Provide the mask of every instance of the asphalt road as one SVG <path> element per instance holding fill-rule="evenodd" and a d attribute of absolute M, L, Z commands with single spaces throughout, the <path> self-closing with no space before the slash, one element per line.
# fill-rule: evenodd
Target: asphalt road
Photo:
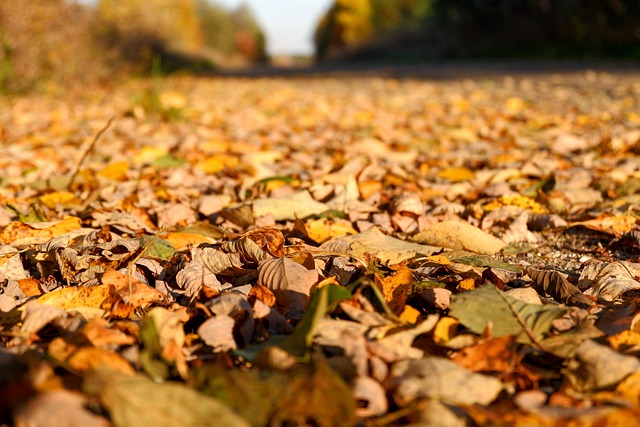
<path fill-rule="evenodd" d="M 222 70 L 209 73 L 206 75 L 242 78 L 278 77 L 297 78 L 377 76 L 387 78 L 409 78 L 431 80 L 444 80 L 474 78 L 492 78 L 509 75 L 514 76 L 568 76 L 587 72 L 635 75 L 640 76 L 640 62 L 572 61 L 553 61 L 515 60 L 493 61 L 482 60 L 468 61 L 436 61 L 421 63 L 381 63 L 371 62 L 329 63 L 317 64 L 305 67 L 289 67 L 259 66 L 250 68 Z"/>

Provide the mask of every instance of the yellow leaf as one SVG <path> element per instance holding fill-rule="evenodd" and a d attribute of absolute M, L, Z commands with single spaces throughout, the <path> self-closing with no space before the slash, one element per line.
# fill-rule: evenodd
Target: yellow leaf
<path fill-rule="evenodd" d="M 538 203 L 532 198 L 521 195 L 516 194 L 514 195 L 508 195 L 500 196 L 499 198 L 484 206 L 484 211 L 490 211 L 506 206 L 515 206 L 530 210 L 536 213 L 546 213 L 547 211 L 543 206 Z"/>
<path fill-rule="evenodd" d="M 405 306 L 408 291 L 413 279 L 412 271 L 406 266 L 406 262 L 402 262 L 402 263 L 390 266 L 396 272 L 392 275 L 388 275 L 383 277 L 376 275 L 374 277 L 375 284 L 381 289 L 385 300 L 388 304 L 390 309 L 396 314 L 401 314 Z"/>
<path fill-rule="evenodd" d="M 61 221 L 54 224 L 50 227 L 46 229 L 51 233 L 51 238 L 56 237 L 62 234 L 81 228 L 82 224 L 80 219 L 76 217 L 67 217 Z"/>
<path fill-rule="evenodd" d="M 440 255 L 433 255 L 426 257 L 426 262 L 441 265 L 448 265 L 452 264 L 451 260 L 444 255 L 442 254 L 438 254 Z"/>
<path fill-rule="evenodd" d="M 516 97 L 511 97 L 506 100 L 504 105 L 506 110 L 510 113 L 518 113 L 525 109 L 526 107 L 526 102 L 520 98 Z"/>
<path fill-rule="evenodd" d="M 0 242 L 16 246 L 20 246 L 36 244 L 42 244 L 64 233 L 81 228 L 81 222 L 79 218 L 73 217 L 68 217 L 63 220 L 54 222 L 27 224 L 17 221 L 8 224 L 0 233 Z"/>
<path fill-rule="evenodd" d="M 347 235 L 352 235 L 358 232 L 352 227 L 351 222 L 341 219 L 330 219 L 322 218 L 320 219 L 307 221 L 304 225 L 307 236 L 312 240 L 320 244 L 335 237 L 339 237 Z"/>
<path fill-rule="evenodd" d="M 471 180 L 475 178 L 475 172 L 465 167 L 453 167 L 445 169 L 438 173 L 438 177 L 449 181 L 456 182 Z"/>
<path fill-rule="evenodd" d="M 458 284 L 457 289 L 462 290 L 474 290 L 475 288 L 475 283 L 474 279 L 470 278 L 466 278 L 468 279 L 464 279 Z"/>
<path fill-rule="evenodd" d="M 163 109 L 175 109 L 179 110 L 185 108 L 187 104 L 187 99 L 185 95 L 179 92 L 175 91 L 165 91 L 159 94 L 159 99 Z"/>
<path fill-rule="evenodd" d="M 611 347 L 617 351 L 623 352 L 630 348 L 640 344 L 640 333 L 633 331 L 629 330 L 625 330 L 621 332 L 608 338 L 609 343 Z"/>
<path fill-rule="evenodd" d="M 215 243 L 217 239 L 200 234 L 184 232 L 172 232 L 161 235 L 161 238 L 167 241 L 178 251 L 184 250 L 188 244 L 193 244 L 191 245 L 197 246 L 202 243 Z"/>
<path fill-rule="evenodd" d="M 115 300 L 115 289 L 109 285 L 100 285 L 91 287 L 73 287 L 59 288 L 38 298 L 37 301 L 42 304 L 53 305 L 66 310 L 72 310 L 76 308 L 85 307 L 103 309 L 108 309 Z"/>
<path fill-rule="evenodd" d="M 420 312 L 416 309 L 409 305 L 406 305 L 400 316 L 399 315 L 400 319 L 408 323 L 415 324 L 418 319 L 420 316 Z"/>
<path fill-rule="evenodd" d="M 453 106 L 457 109 L 464 112 L 469 110 L 471 106 L 471 103 L 465 98 L 459 98 L 453 102 Z"/>
<path fill-rule="evenodd" d="M 435 327 L 433 333 L 433 339 L 435 343 L 440 345 L 445 344 L 457 335 L 459 325 L 460 325 L 459 321 L 451 317 L 442 317 L 438 322 Z"/>
<path fill-rule="evenodd" d="M 209 154 L 213 153 L 228 152 L 230 151 L 232 145 L 232 141 L 230 141 L 224 138 L 214 138 L 200 144 L 198 147 L 201 152 Z"/>
<path fill-rule="evenodd" d="M 80 203 L 73 193 L 65 191 L 57 191 L 52 193 L 51 193 L 40 196 L 38 199 L 43 205 L 49 208 L 54 209 L 59 205 L 64 206 L 76 205 Z"/>
<path fill-rule="evenodd" d="M 167 150 L 158 147 L 152 146 L 145 146 L 133 156 L 133 163 L 138 164 L 150 163 L 159 158 L 167 154 Z"/>
<path fill-rule="evenodd" d="M 623 397 L 627 399 L 635 406 L 640 405 L 640 373 L 634 373 L 618 384 L 616 388 L 616 392 Z"/>
<path fill-rule="evenodd" d="M 124 181 L 127 177 L 127 173 L 129 169 L 129 163 L 125 161 L 121 161 L 110 164 L 99 171 L 98 174 L 99 175 L 112 180 L 117 181 Z"/>
<path fill-rule="evenodd" d="M 230 168 L 236 168 L 239 164 L 239 158 L 226 154 L 217 154 L 206 159 L 198 163 L 195 167 L 202 172 L 209 174 L 214 174 L 225 169 Z"/>

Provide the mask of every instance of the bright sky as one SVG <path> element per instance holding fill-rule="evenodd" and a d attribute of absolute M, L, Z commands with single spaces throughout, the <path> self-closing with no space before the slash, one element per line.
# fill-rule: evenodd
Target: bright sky
<path fill-rule="evenodd" d="M 313 54 L 313 35 L 317 22 L 333 1 L 329 0 L 246 0 L 254 12 L 256 18 L 266 34 L 268 51 L 271 55 L 278 54 Z M 234 8 L 241 4 L 244 0 L 215 0 L 216 3 Z"/>

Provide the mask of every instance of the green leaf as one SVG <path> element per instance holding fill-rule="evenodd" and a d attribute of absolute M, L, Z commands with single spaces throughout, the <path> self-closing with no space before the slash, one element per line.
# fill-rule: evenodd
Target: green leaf
<path fill-rule="evenodd" d="M 148 247 L 147 246 L 150 241 L 155 237 L 153 236 L 144 236 L 140 239 L 141 247 L 147 247 L 144 253 L 144 257 L 154 259 L 167 261 L 177 252 L 171 243 L 165 240 L 160 238 L 156 238 L 154 242 Z"/>
<path fill-rule="evenodd" d="M 152 163 L 152 165 L 160 169 L 163 168 L 172 168 L 181 166 L 185 164 L 186 160 L 178 158 L 173 155 L 169 153 L 159 157 L 155 159 Z"/>
<path fill-rule="evenodd" d="M 329 285 L 321 288 L 312 295 L 306 311 L 301 321 L 297 324 L 293 334 L 289 336 L 280 346 L 293 355 L 299 357 L 305 356 L 312 344 L 316 329 L 321 319 L 328 313 L 332 312 L 340 301 L 351 298 L 351 294 L 346 288 L 333 285 Z"/>
<path fill-rule="evenodd" d="M 191 371 L 189 384 L 198 389 L 202 392 L 219 400 L 247 418 L 250 424 L 257 427 L 269 425 L 269 421 L 278 405 L 281 395 L 287 387 L 289 380 L 287 374 L 275 371 L 244 371 L 228 369 L 222 361 L 221 363 L 210 363 L 199 368 L 195 368 Z"/>
<path fill-rule="evenodd" d="M 169 377 L 170 371 L 168 363 L 162 359 L 161 355 L 162 349 L 159 334 L 155 322 L 148 314 L 143 320 L 140 330 L 140 338 L 142 345 L 140 352 L 140 363 L 143 369 L 153 380 L 158 382 L 166 380 Z"/>
<path fill-rule="evenodd" d="M 474 333 L 481 334 L 486 328 L 490 321 L 492 325 L 492 333 L 494 337 L 509 335 L 516 336 L 518 341 L 522 343 L 532 343 L 531 337 L 538 341 L 543 339 L 545 335 L 551 327 L 552 321 L 564 315 L 567 311 L 565 308 L 547 305 L 529 304 L 507 295 L 494 286 L 489 284 L 478 289 L 453 296 L 451 302 L 449 315 L 457 319 Z"/>
<path fill-rule="evenodd" d="M 190 384 L 207 394 L 215 397 L 241 414 L 254 426 L 283 425 L 349 426 L 355 424 L 355 405 L 350 388 L 329 366 L 324 358 L 314 357 L 311 363 L 291 372 L 229 370 L 223 363 L 212 363 L 191 371 Z"/>
<path fill-rule="evenodd" d="M 179 383 L 167 383 L 159 384 L 142 375 L 131 375 L 109 372 L 89 378 L 84 385 L 87 391 L 97 395 L 102 404 L 108 411 L 115 427 L 196 427 L 212 425 L 219 427 L 242 427 L 249 426 L 248 422 L 216 399 L 203 395 L 192 389 Z"/>
<path fill-rule="evenodd" d="M 316 329 L 321 319 L 328 313 L 332 312 L 340 301 L 351 298 L 351 294 L 349 290 L 343 287 L 332 285 L 328 285 L 323 287 L 312 294 L 307 308 L 303 317 L 297 325 L 293 333 L 289 336 L 277 335 L 272 336 L 261 343 L 248 346 L 243 349 L 234 351 L 235 354 L 244 358 L 249 361 L 254 361 L 260 352 L 270 347 L 275 346 L 282 348 L 294 356 L 301 358 L 307 356 L 308 351 L 312 344 Z"/>

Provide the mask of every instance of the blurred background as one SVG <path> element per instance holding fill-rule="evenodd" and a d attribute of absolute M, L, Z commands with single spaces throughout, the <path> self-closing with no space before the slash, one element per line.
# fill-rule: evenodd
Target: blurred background
<path fill-rule="evenodd" d="M 640 0 L 255 0 L 251 1 L 215 0 L 0 0 L 0 91 L 7 92 L 30 90 L 46 81 L 60 84 L 97 83 L 121 77 L 177 72 L 190 73 L 243 67 L 288 66 L 311 66 L 316 63 L 341 63 L 347 61 L 386 63 L 428 62 L 454 58 L 517 58 L 538 59 L 574 58 L 640 60 Z"/>

